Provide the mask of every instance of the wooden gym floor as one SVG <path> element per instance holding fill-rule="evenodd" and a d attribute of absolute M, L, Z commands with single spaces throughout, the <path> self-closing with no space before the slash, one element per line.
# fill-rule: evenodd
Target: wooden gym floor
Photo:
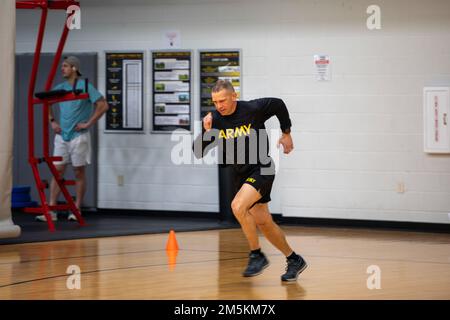
<path fill-rule="evenodd" d="M 60 241 L 0 246 L 0 299 L 207 299 L 431 299 L 450 299 L 450 234 L 362 229 L 304 227 L 282 226 L 293 248 L 305 257 L 309 266 L 300 276 L 297 282 L 285 284 L 279 280 L 285 266 L 284 257 L 261 237 L 261 244 L 271 263 L 261 276 L 243 279 L 240 274 L 247 262 L 247 244 L 240 229 L 187 232 L 176 233 L 180 249 L 176 257 L 168 255 L 165 249 L 168 234 L 159 234 Z M 66 284 L 69 276 L 66 272 L 70 265 L 79 265 L 81 289 L 68 289 Z M 380 268 L 380 289 L 369 290 L 367 286 L 368 277 L 367 268 L 374 265 Z"/>

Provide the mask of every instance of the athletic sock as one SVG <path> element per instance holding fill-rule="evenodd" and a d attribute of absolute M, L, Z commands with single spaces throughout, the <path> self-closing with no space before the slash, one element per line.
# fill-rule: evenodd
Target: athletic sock
<path fill-rule="evenodd" d="M 255 250 L 251 250 L 251 254 L 256 254 L 261 255 L 261 248 Z"/>
<path fill-rule="evenodd" d="M 292 254 L 287 257 L 287 259 L 292 260 L 297 260 L 301 257 L 299 255 L 294 252 L 296 251 L 293 251 Z"/>

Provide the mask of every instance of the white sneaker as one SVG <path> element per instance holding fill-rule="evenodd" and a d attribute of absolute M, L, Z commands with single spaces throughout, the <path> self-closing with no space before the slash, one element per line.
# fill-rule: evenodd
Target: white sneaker
<path fill-rule="evenodd" d="M 36 221 L 47 222 L 47 220 L 45 216 L 46 215 L 38 215 L 40 216 L 36 216 L 35 219 Z M 52 221 L 57 221 L 57 214 L 55 212 L 51 211 L 49 212 L 51 217 Z"/>
<path fill-rule="evenodd" d="M 76 218 L 75 214 L 71 213 L 69 214 L 67 219 L 70 221 L 77 221 L 77 216 Z"/>

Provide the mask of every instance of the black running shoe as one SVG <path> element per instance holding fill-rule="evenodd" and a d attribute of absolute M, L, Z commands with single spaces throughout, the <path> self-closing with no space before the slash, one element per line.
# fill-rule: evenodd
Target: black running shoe
<path fill-rule="evenodd" d="M 296 281 L 299 274 L 306 269 L 307 265 L 306 261 L 299 255 L 298 254 L 298 258 L 291 259 L 287 259 L 286 273 L 281 276 L 281 280 L 284 281 Z"/>
<path fill-rule="evenodd" d="M 244 278 L 245 277 L 250 277 L 255 276 L 261 274 L 264 269 L 269 266 L 269 262 L 265 255 L 261 252 L 262 253 L 251 253 L 250 252 L 248 265 L 246 269 L 243 273 Z"/>

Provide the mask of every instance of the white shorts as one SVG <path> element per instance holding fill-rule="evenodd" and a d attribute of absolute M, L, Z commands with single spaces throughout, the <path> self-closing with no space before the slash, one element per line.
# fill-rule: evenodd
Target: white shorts
<path fill-rule="evenodd" d="M 63 161 L 54 161 L 54 165 L 62 165 L 66 164 L 71 163 L 73 167 L 77 167 L 84 166 L 91 163 L 91 141 L 89 132 L 85 132 L 70 141 L 64 141 L 60 134 L 55 134 L 54 145 L 54 156 L 63 157 Z"/>

